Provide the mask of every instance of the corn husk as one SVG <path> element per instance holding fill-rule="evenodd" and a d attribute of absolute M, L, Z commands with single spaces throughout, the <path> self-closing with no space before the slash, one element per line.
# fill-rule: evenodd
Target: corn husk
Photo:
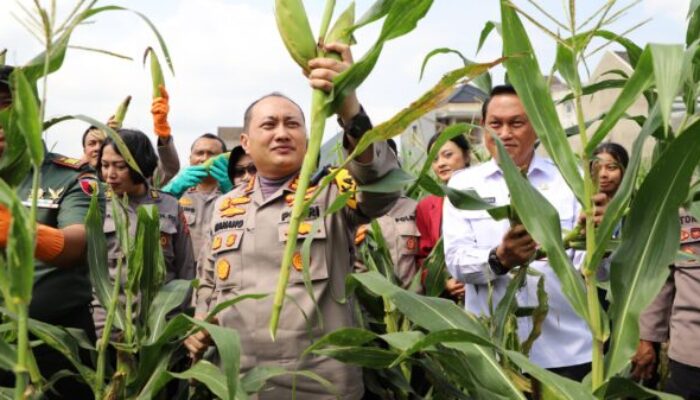
<path fill-rule="evenodd" d="M 317 44 L 314 38 L 305 10 L 302 0 L 275 0 L 275 12 L 277 25 L 284 44 L 290 54 L 294 60 L 300 67 L 306 71 L 308 70 L 308 61 L 317 56 Z"/>
<path fill-rule="evenodd" d="M 161 96 L 160 89 L 160 85 L 165 85 L 164 77 L 161 66 L 156 53 L 151 47 L 148 47 L 145 52 L 143 61 L 145 65 L 146 59 L 150 56 L 150 68 L 152 80 L 152 96 L 154 99 Z"/>

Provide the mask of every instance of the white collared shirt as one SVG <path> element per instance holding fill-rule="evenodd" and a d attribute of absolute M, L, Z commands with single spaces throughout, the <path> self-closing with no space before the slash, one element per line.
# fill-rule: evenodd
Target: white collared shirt
<path fill-rule="evenodd" d="M 498 276 L 492 272 L 488 263 L 489 251 L 500 244 L 509 227 L 509 220 L 494 221 L 486 211 L 459 210 L 446 200 L 443 211 L 443 231 L 446 264 L 453 277 L 466 284 L 465 309 L 478 315 L 488 315 L 488 284 L 492 283 L 494 309 L 503 296 L 511 278 L 509 274 Z M 558 279 L 552 268 L 544 260 L 531 262 L 530 269 L 545 276 L 545 289 L 549 298 L 549 311 L 543 324 L 541 334 L 535 342 L 530 354 L 531 361 L 544 368 L 555 368 L 591 362 L 592 338 L 587 323 L 575 313 L 564 296 Z M 575 226 L 580 207 L 575 197 L 554 164 L 549 160 L 535 156 L 530 165 L 528 180 L 559 212 L 562 230 L 570 230 Z M 455 173 L 449 182 L 449 187 L 461 190 L 472 189 L 489 202 L 498 205 L 510 204 L 509 192 L 502 172 L 495 161 L 491 161 Z M 534 307 L 538 304 L 536 290 L 539 277 L 528 274 L 524 287 L 519 290 L 516 296 L 519 307 Z M 532 328 L 531 317 L 518 318 L 518 333 L 521 341 L 527 338 Z M 577 251 L 574 262 L 582 259 L 582 253 Z"/>

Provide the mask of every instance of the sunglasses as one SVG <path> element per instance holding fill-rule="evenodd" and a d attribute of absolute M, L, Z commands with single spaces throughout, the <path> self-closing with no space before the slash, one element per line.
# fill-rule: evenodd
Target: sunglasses
<path fill-rule="evenodd" d="M 257 170 L 254 164 L 250 163 L 250 164 L 239 166 L 235 166 L 233 170 L 233 173 L 234 177 L 241 177 L 245 175 L 247 173 L 250 175 L 256 174 Z"/>

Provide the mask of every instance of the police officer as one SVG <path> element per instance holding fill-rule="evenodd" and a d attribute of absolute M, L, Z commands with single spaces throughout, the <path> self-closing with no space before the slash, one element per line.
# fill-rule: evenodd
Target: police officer
<path fill-rule="evenodd" d="M 152 177 L 157 164 L 157 158 L 150 141 L 144 133 L 134 130 L 120 129 L 118 133 L 135 159 L 143 176 L 129 166 L 110 137 L 106 139 L 100 151 L 98 161 L 100 178 L 109 186 L 107 197 L 128 195 L 128 203 L 125 208 L 119 203 L 116 210 L 128 218 L 130 235 L 135 237 L 137 221 L 137 208 L 142 205 L 156 205 L 160 218 L 160 244 L 162 248 L 166 270 L 165 283 L 175 279 L 190 280 L 194 278 L 194 260 L 189 231 L 182 209 L 175 198 L 152 188 L 147 179 Z M 118 260 L 126 262 L 119 243 L 113 207 L 111 203 L 106 209 L 103 227 L 107 239 L 108 265 L 111 277 L 115 280 Z M 95 326 L 99 336 L 104 326 L 106 311 L 95 297 L 93 302 Z M 124 272 L 122 279 L 126 278 L 126 268 Z"/>
<path fill-rule="evenodd" d="M 656 370 L 658 359 L 657 353 L 661 343 L 669 341 L 668 355 L 669 359 L 669 376 L 664 391 L 681 396 L 686 399 L 700 399 L 700 222 L 685 209 L 681 209 L 679 215 L 681 226 L 681 251 L 689 256 L 688 260 L 681 261 L 672 266 L 669 278 L 655 299 L 640 316 L 640 342 L 634 357 L 632 374 L 635 379 L 650 379 Z"/>
<path fill-rule="evenodd" d="M 37 204 L 36 261 L 33 291 L 29 311 L 29 317 L 50 324 L 82 330 L 93 343 L 95 339 L 95 332 L 89 308 L 92 297 L 87 265 L 85 260 L 87 239 L 84 223 L 93 191 L 97 189 L 97 181 L 87 163 L 50 152 L 44 146 L 45 154 L 41 170 L 41 183 Z M 42 375 L 47 379 L 60 370 L 73 370 L 71 363 L 62 355 L 45 344 L 34 348 L 33 352 Z M 48 398 L 62 398 L 85 399 L 93 398 L 90 388 L 71 377 L 67 377 L 56 382 L 53 387 L 59 394 L 47 393 Z M 0 110 L 12 105 L 8 81 L 12 68 L 3 65 L 0 69 Z M 10 212 L 3 206 L 0 212 L 0 246 L 4 249 L 7 244 Z M 30 172 L 17 189 L 17 194 L 29 208 L 31 202 L 32 175 Z M 0 125 L 0 158 L 6 150 L 5 133 Z M 3 375 L 0 379 L 4 387 L 13 378 Z"/>
<path fill-rule="evenodd" d="M 193 246 L 195 260 L 197 260 L 205 241 L 210 220 L 213 210 L 214 202 L 222 193 L 226 193 L 231 190 L 232 184 L 228 177 L 228 160 L 224 157 L 217 157 L 208 170 L 202 164 L 211 158 L 226 152 L 226 145 L 219 137 L 210 133 L 205 133 L 193 142 L 189 158 L 190 166 L 180 171 L 167 185 L 163 187 L 163 191 L 179 198 L 179 203 L 182 207 L 189 227 Z"/>
<path fill-rule="evenodd" d="M 240 303 L 219 313 L 219 325 L 237 329 L 241 339 L 241 371 L 245 372 L 258 365 L 275 365 L 291 370 L 310 370 L 331 382 L 345 399 L 359 399 L 363 393 L 361 370 L 324 356 L 300 356 L 306 347 L 326 333 L 355 324 L 353 316 L 353 301 L 342 302 L 345 277 L 352 272 L 352 256 L 353 234 L 357 226 L 383 214 L 392 206 L 399 193 L 363 193 L 349 200 L 344 209 L 325 217 L 325 211 L 339 195 L 354 188 L 353 179 L 362 185 L 376 181 L 398 166 L 395 157 L 384 141 L 367 148 L 332 184 L 325 188 L 311 206 L 307 218 L 300 226 L 300 242 L 294 255 L 287 295 L 293 298 L 282 311 L 276 342 L 270 339 L 268 328 L 272 307 L 272 298 Z M 257 99 L 246 111 L 241 142 L 257 168 L 257 176 L 218 200 L 211 226 L 211 239 L 204 265 L 205 277 L 199 288 L 214 291 L 215 302 L 220 303 L 242 294 L 274 292 L 285 245 L 298 174 L 305 156 L 307 140 L 303 113 L 297 104 L 278 92 Z M 333 396 L 313 380 L 281 376 L 269 380 L 270 389 L 259 393 L 259 399 L 291 398 L 293 390 L 303 399 L 325 399 Z M 309 76 L 313 87 L 329 91 L 332 87 L 332 78 L 350 65 L 351 55 L 348 46 L 332 44 L 325 49 L 341 54 L 342 60 L 316 59 L 308 63 L 312 70 Z M 362 110 L 354 93 L 350 93 L 338 111 L 345 133 L 345 150 L 351 150 L 371 123 Z M 311 245 L 309 273 L 319 314 L 302 281 L 301 242 L 311 234 L 314 238 Z M 205 331 L 189 337 L 185 344 L 195 357 L 200 355 L 210 342 Z M 201 298 L 197 306 L 200 317 L 214 305 Z"/>

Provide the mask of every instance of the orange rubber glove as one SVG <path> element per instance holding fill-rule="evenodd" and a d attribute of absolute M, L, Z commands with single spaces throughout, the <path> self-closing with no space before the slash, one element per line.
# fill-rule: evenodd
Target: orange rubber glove
<path fill-rule="evenodd" d="M 167 120 L 169 109 L 169 96 L 164 85 L 162 84 L 159 86 L 161 97 L 157 97 L 153 99 L 151 111 L 153 117 L 154 131 L 159 138 L 166 139 L 170 137 L 171 133 L 171 128 Z"/>
<path fill-rule="evenodd" d="M 59 229 L 42 224 L 38 224 L 37 229 L 37 236 L 35 252 L 35 256 L 39 259 L 46 262 L 50 262 L 63 252 L 65 241 L 64 233 Z M 7 244 L 8 235 L 11 221 L 11 215 L 8 209 L 4 206 L 0 205 L 0 247 L 5 248 Z"/>

